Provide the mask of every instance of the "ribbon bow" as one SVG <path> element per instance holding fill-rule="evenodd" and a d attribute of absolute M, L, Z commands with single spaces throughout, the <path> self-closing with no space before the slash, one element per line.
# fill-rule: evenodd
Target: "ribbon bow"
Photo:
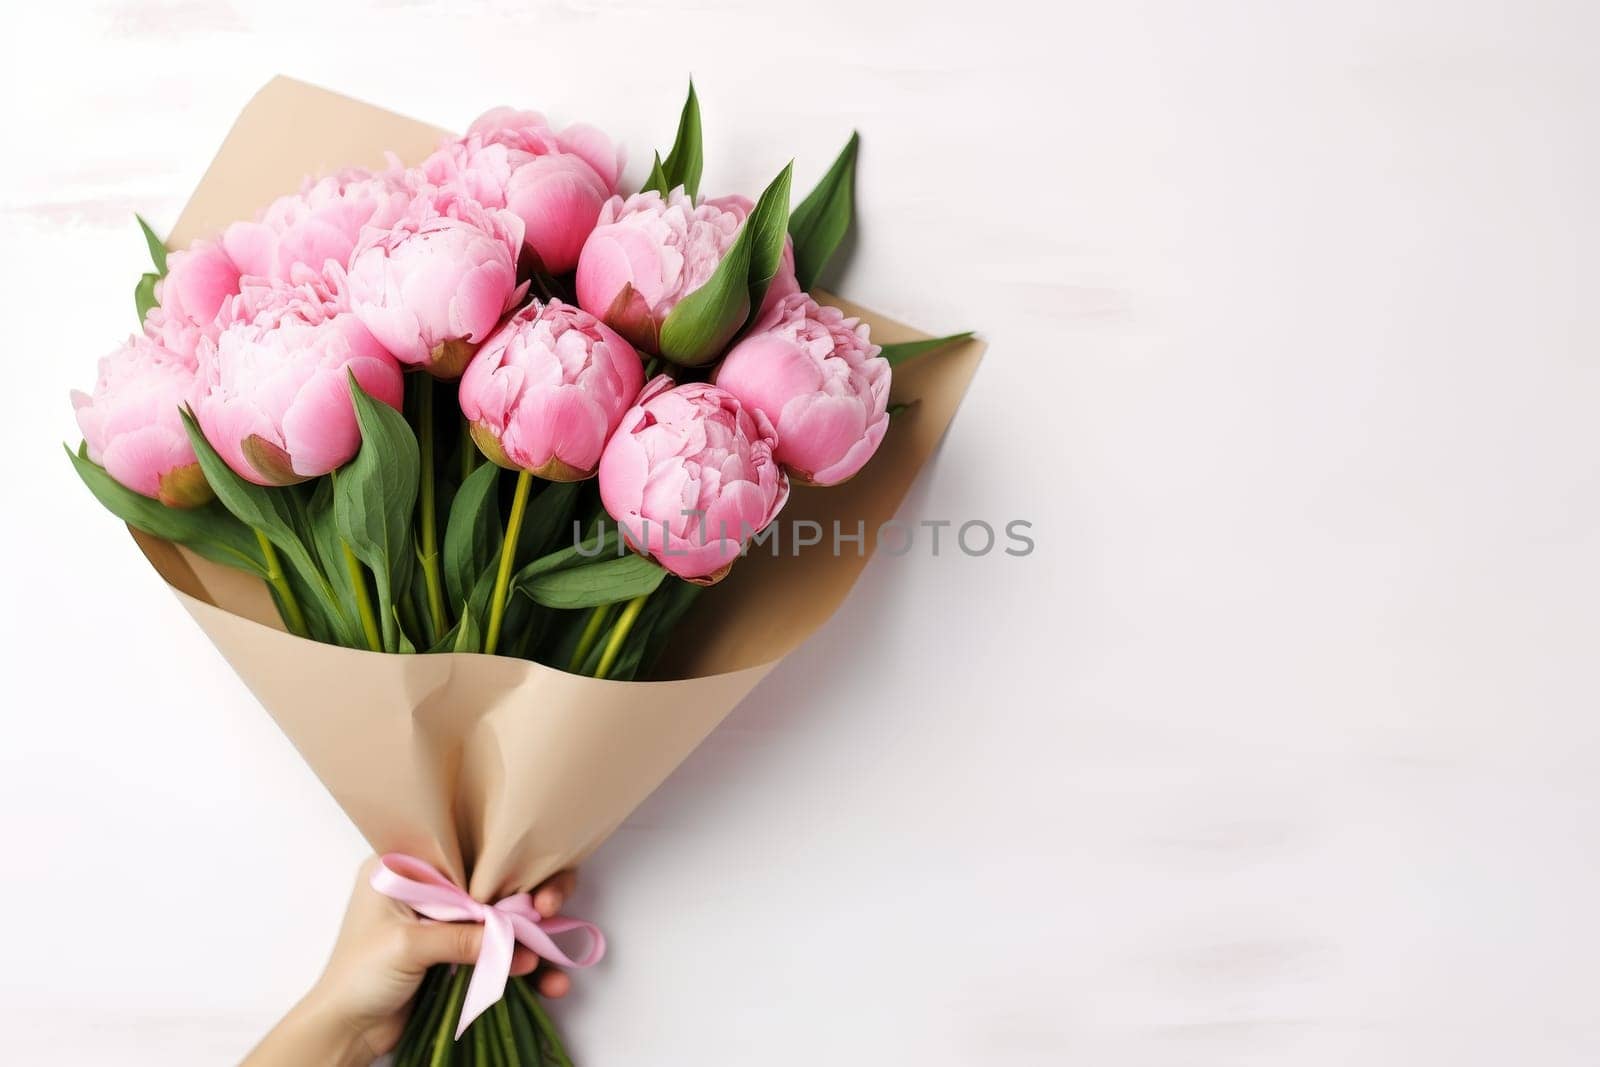
<path fill-rule="evenodd" d="M 370 883 L 377 892 L 405 904 L 422 916 L 444 922 L 479 922 L 485 926 L 480 952 L 464 1000 L 460 1021 L 455 1035 L 458 1040 L 474 1019 L 503 997 L 516 943 L 520 943 L 540 956 L 561 966 L 583 968 L 598 962 L 605 955 L 605 939 L 596 925 L 582 920 L 559 916 L 541 918 L 527 893 L 514 894 L 488 906 L 475 900 L 430 864 L 408 855 L 393 853 L 382 856 Z M 550 936 L 580 929 L 590 934 L 589 951 L 577 961 L 568 957 Z"/>

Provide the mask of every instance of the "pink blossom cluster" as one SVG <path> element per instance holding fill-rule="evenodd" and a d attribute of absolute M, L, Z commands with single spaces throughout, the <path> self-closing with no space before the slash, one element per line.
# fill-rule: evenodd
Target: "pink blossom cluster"
<path fill-rule="evenodd" d="M 769 524 L 787 499 L 790 479 L 830 486 L 853 476 L 880 446 L 887 424 L 889 367 L 861 324 L 799 291 L 790 247 L 758 310 L 706 380 L 646 379 L 663 324 L 676 306 L 711 279 L 754 208 L 743 196 L 695 199 L 682 190 L 620 195 L 621 153 L 605 134 L 581 124 L 556 131 L 539 113 L 498 108 L 413 168 L 350 169 L 313 181 L 211 239 L 171 253 L 141 331 L 103 359 L 94 390 L 73 397 L 89 456 L 122 485 L 174 507 L 198 506 L 211 496 L 180 414 L 187 408 L 211 446 L 242 479 L 273 487 L 318 478 L 348 462 L 361 446 L 349 382 L 399 410 L 408 370 L 459 383 L 460 414 L 480 450 L 498 465 L 565 482 L 598 476 L 601 499 L 632 547 L 684 578 L 711 582 L 727 570 L 749 536 Z"/>

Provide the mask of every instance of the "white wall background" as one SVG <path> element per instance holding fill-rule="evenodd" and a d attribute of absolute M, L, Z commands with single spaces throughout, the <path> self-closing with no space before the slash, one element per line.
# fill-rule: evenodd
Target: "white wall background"
<path fill-rule="evenodd" d="M 130 213 L 168 225 L 247 96 L 279 70 L 456 128 L 501 101 L 598 122 L 632 146 L 632 174 L 670 135 L 687 73 L 700 84 L 708 132 L 707 189 L 753 192 L 791 154 L 807 189 L 854 125 L 862 129 L 859 242 L 837 289 L 933 331 L 979 327 L 993 347 L 946 445 L 903 517 L 1033 519 L 1040 548 L 1030 559 L 879 559 L 837 619 L 754 695 L 594 860 L 574 910 L 603 922 L 617 947 L 560 1014 L 585 1064 L 1567 1065 L 1600 1061 L 1600 856 L 1600 494 L 1596 14 L 1592 4 L 1501 0 L 945 3 L 590 0 L 562 3 L 53 3 L 12 21 L 5 36 L 0 291 L 6 294 L 0 732 L 0 1003 L 7 1063 L 212 1065 L 237 1058 L 318 971 L 363 846 L 320 785 L 70 470 L 57 443 L 76 436 L 65 394 L 133 323 L 130 289 L 145 256 Z"/>

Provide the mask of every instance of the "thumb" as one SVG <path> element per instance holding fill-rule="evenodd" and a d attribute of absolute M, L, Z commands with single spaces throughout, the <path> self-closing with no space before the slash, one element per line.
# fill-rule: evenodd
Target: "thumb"
<path fill-rule="evenodd" d="M 472 964 L 476 962 L 481 948 L 484 929 L 479 923 L 451 923 L 419 921 L 409 926 L 406 945 L 407 964 L 422 969 L 439 964 Z"/>

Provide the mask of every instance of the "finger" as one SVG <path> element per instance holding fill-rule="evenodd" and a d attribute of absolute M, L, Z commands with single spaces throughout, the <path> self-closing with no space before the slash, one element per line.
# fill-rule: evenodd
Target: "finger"
<path fill-rule="evenodd" d="M 534 897 L 534 907 L 542 917 L 548 918 L 559 913 L 566 900 L 576 889 L 577 874 L 575 870 L 566 870 L 554 875 L 536 890 Z"/>
<path fill-rule="evenodd" d="M 558 998 L 565 996 L 570 990 L 571 982 L 569 977 L 565 972 L 552 968 L 546 968 L 540 972 L 536 981 L 538 990 L 543 997 Z"/>
<path fill-rule="evenodd" d="M 519 977 L 530 974 L 536 970 L 540 962 L 540 958 L 534 951 L 518 944 L 514 952 L 510 969 L 510 975 Z"/>
<path fill-rule="evenodd" d="M 418 921 L 406 925 L 404 939 L 406 961 L 410 966 L 423 968 L 444 963 L 467 964 L 476 962 L 482 945 L 483 925 L 475 923 L 427 923 Z"/>

